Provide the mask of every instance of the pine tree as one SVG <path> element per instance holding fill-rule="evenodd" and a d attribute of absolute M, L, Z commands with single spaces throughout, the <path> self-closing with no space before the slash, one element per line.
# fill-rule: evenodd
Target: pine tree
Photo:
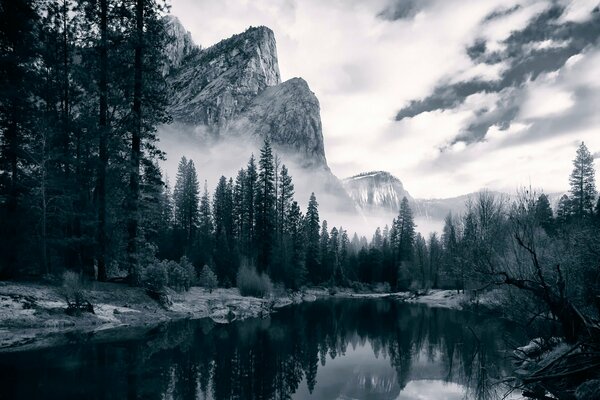
<path fill-rule="evenodd" d="M 160 156 L 154 145 L 156 138 L 156 125 L 168 121 L 166 113 L 165 81 L 161 71 L 165 55 L 163 50 L 166 38 L 163 28 L 162 15 L 166 8 L 165 2 L 158 0 L 136 0 L 132 11 L 133 17 L 131 31 L 131 40 L 134 51 L 132 76 L 133 80 L 133 87 L 131 103 L 131 113 L 128 128 L 131 139 L 129 143 L 129 177 L 127 199 L 127 259 L 130 281 L 133 285 L 138 283 L 139 278 L 138 263 L 139 241 L 143 239 L 139 234 L 140 172 L 140 164 L 145 156 L 151 157 Z"/>
<path fill-rule="evenodd" d="M 307 273 L 303 256 L 304 248 L 304 236 L 302 231 L 303 221 L 303 217 L 297 202 L 293 201 L 290 205 L 286 220 L 286 224 L 284 230 L 285 239 L 290 249 L 289 253 L 290 257 L 289 263 L 285 263 L 288 267 L 286 271 L 287 282 L 290 287 L 297 289 L 305 282 Z"/>
<path fill-rule="evenodd" d="M 421 287 L 425 289 L 426 285 L 428 272 L 428 251 L 425 239 L 418 232 L 415 238 L 414 251 L 414 258 L 416 269 L 419 271 Z"/>
<path fill-rule="evenodd" d="M 572 202 L 568 195 L 563 194 L 559 200 L 556 216 L 556 221 L 560 224 L 564 224 L 569 221 L 572 214 Z"/>
<path fill-rule="evenodd" d="M 266 139 L 262 148 L 259 161 L 259 171 L 255 197 L 256 205 L 256 219 L 255 242 L 258 250 L 257 259 L 257 270 L 260 272 L 268 271 L 271 267 L 275 222 L 275 206 L 276 200 L 274 183 L 275 175 L 272 149 L 269 141 Z"/>
<path fill-rule="evenodd" d="M 544 230 L 548 233 L 552 233 L 554 225 L 554 219 L 552 210 L 548 198 L 545 194 L 541 194 L 538 198 L 536 202 L 535 209 L 535 217 L 537 221 Z"/>
<path fill-rule="evenodd" d="M 318 203 L 314 193 L 311 193 L 305 218 L 304 229 L 304 233 L 306 246 L 305 261 L 309 280 L 314 284 L 318 283 L 320 266 L 319 257 L 319 231 L 320 225 L 318 209 Z"/>
<path fill-rule="evenodd" d="M 436 232 L 434 232 L 429 235 L 428 244 L 429 254 L 429 258 L 428 262 L 430 270 L 430 277 L 433 288 L 439 288 L 439 269 L 442 262 L 443 249 Z"/>
<path fill-rule="evenodd" d="M 398 259 L 400 262 L 410 260 L 415 236 L 415 226 L 411 209 L 409 205 L 406 196 L 402 198 L 399 215 L 396 221 L 396 227 L 398 238 L 397 249 Z"/>
<path fill-rule="evenodd" d="M 247 166 L 245 176 L 246 178 L 245 183 L 243 201 L 244 205 L 243 224 L 246 232 L 242 234 L 242 254 L 247 257 L 253 259 L 256 253 L 255 245 L 255 226 L 256 220 L 255 215 L 256 211 L 255 194 L 257 190 L 258 174 L 254 157 L 252 154 Z"/>
<path fill-rule="evenodd" d="M 213 209 L 214 231 L 215 248 L 213 257 L 217 274 L 221 281 L 229 285 L 235 282 L 237 263 L 237 258 L 234 254 L 234 249 L 232 233 L 233 225 L 232 220 L 233 202 L 232 183 L 229 183 L 225 177 L 221 176 L 217 185 L 213 199 Z"/>
<path fill-rule="evenodd" d="M 33 109 L 31 84 L 35 81 L 35 71 L 33 66 L 36 56 L 34 29 L 39 19 L 30 0 L 1 0 L 0 5 L 0 220 L 2 221 L 0 229 L 0 277 L 10 277 L 16 274 L 22 236 L 22 213 L 21 202 L 26 192 L 24 181 L 25 175 L 23 170 L 27 161 L 25 157 L 27 146 L 33 132 L 31 113 Z"/>
<path fill-rule="evenodd" d="M 459 260 L 459 248 L 457 227 L 453 215 L 450 213 L 446 216 L 442 236 L 441 238 L 443 251 L 443 269 L 442 274 L 453 278 L 456 284 L 457 288 L 464 287 L 464 263 Z"/>
<path fill-rule="evenodd" d="M 294 191 L 294 186 L 292 182 L 292 177 L 288 173 L 286 166 L 282 165 L 280 174 L 279 183 L 278 205 L 277 209 L 278 213 L 277 220 L 277 224 L 278 234 L 280 235 L 286 224 L 286 218 L 289 214 L 290 207 L 293 201 Z"/>
<path fill-rule="evenodd" d="M 320 236 L 319 241 L 320 267 L 318 278 L 319 282 L 322 282 L 328 279 L 331 275 L 332 268 L 331 259 L 331 255 L 329 251 L 330 240 L 327 221 L 323 220 L 321 228 Z"/>
<path fill-rule="evenodd" d="M 246 210 L 245 208 L 244 197 L 246 181 L 246 173 L 243 168 L 239 170 L 234 184 L 232 197 L 233 199 L 233 215 L 234 235 L 237 241 L 241 242 L 246 233 L 245 216 Z"/>
<path fill-rule="evenodd" d="M 210 198 L 206 181 L 205 181 L 203 194 L 200 199 L 197 236 L 197 244 L 193 258 L 193 262 L 195 266 L 210 264 L 213 245 L 213 240 L 214 228 L 213 219 L 211 211 L 211 207 Z"/>
<path fill-rule="evenodd" d="M 190 246 L 194 235 L 194 232 L 198 225 L 199 213 L 199 186 L 195 167 L 192 160 L 188 160 L 183 156 L 179 164 L 178 169 L 173 197 L 174 197 L 174 209 L 175 219 L 177 227 L 183 231 L 185 235 L 186 247 Z"/>
<path fill-rule="evenodd" d="M 573 162 L 574 168 L 569 179 L 571 187 L 570 192 L 572 205 L 573 215 L 578 218 L 582 218 L 592 213 L 597 193 L 595 183 L 595 174 L 593 161 L 593 157 L 583 142 L 582 142 L 577 151 L 576 157 Z"/>
<path fill-rule="evenodd" d="M 333 284 L 337 284 L 339 285 L 343 283 L 342 273 L 340 263 L 340 237 L 338 229 L 335 227 L 333 227 L 330 232 L 329 249 L 329 258 L 331 266 L 331 275 L 329 279 Z"/>
<path fill-rule="evenodd" d="M 398 275 L 398 269 L 394 269 L 391 276 L 387 278 L 392 288 L 396 288 L 397 282 L 401 280 L 401 285 L 406 287 L 409 278 L 404 263 L 412 259 L 415 236 L 415 226 L 411 210 L 406 197 L 402 198 L 398 217 L 395 219 L 393 229 L 393 238 L 397 263 L 397 267 L 402 269 L 402 274 Z"/>

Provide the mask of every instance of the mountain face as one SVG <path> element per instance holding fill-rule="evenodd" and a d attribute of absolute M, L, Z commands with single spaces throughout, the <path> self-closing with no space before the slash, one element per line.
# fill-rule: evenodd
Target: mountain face
<path fill-rule="evenodd" d="M 164 21 L 166 33 L 172 39 L 166 45 L 166 57 L 168 62 L 163 68 L 163 75 L 168 75 L 171 70 L 180 67 L 184 59 L 194 52 L 201 50 L 201 47 L 195 44 L 192 39 L 190 32 L 186 31 L 177 18 L 172 16 L 167 16 Z"/>
<path fill-rule="evenodd" d="M 188 33 L 175 18 L 170 18 L 167 22 L 174 44 L 169 55 L 171 62 L 167 69 L 166 79 L 169 86 L 170 111 L 174 124 L 162 130 L 170 137 L 161 137 L 162 141 L 179 142 L 184 143 L 192 136 L 197 145 L 206 147 L 233 140 L 233 144 L 248 143 L 245 159 L 238 161 L 238 168 L 245 163 L 251 152 L 261 145 L 264 138 L 268 138 L 291 171 L 296 173 L 297 191 L 299 196 L 306 197 L 313 191 L 333 199 L 337 211 L 355 211 L 355 205 L 345 191 L 341 183 L 331 172 L 327 164 L 324 146 L 319 101 L 302 78 L 293 78 L 281 83 L 274 33 L 267 27 L 252 27 L 241 33 L 224 40 L 204 50 L 192 43 Z M 304 178 L 307 193 L 301 190 L 300 174 L 308 175 Z M 171 156 L 182 156 L 175 152 L 171 151 Z"/>
<path fill-rule="evenodd" d="M 267 88 L 281 83 L 274 35 L 272 31 L 265 27 L 256 27 L 222 41 L 211 47 L 196 53 L 185 59 L 179 67 L 169 74 L 168 79 L 172 94 L 170 108 L 170 113 L 176 121 L 197 125 L 201 124 L 213 128 L 222 128 L 239 116 L 254 98 Z"/>
<path fill-rule="evenodd" d="M 265 89 L 248 104 L 240 118 L 228 128 L 237 132 L 245 132 L 260 137 L 270 137 L 273 143 L 285 146 L 283 150 L 296 155 L 299 163 L 305 166 L 312 166 L 327 167 L 320 116 L 320 108 L 318 100 L 305 81 L 301 78 L 293 78 L 285 82 Z"/>
<path fill-rule="evenodd" d="M 407 197 L 410 202 L 414 202 L 409 193 L 405 190 L 401 181 L 397 178 L 388 172 L 382 171 L 375 171 L 360 174 L 343 180 L 344 187 L 350 196 L 363 210 L 372 211 L 387 211 L 398 212 L 403 197 Z"/>

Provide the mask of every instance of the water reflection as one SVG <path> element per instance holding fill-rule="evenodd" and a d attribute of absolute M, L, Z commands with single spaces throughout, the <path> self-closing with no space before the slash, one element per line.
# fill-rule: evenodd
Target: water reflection
<path fill-rule="evenodd" d="M 403 304 L 390 300 L 335 299 L 319 301 L 283 309 L 267 319 L 238 322 L 228 325 L 217 325 L 210 321 L 183 321 L 158 327 L 126 341 L 102 343 L 86 338 L 74 338 L 72 345 L 40 351 L 0 355 L 0 398 L 61 398 L 228 399 L 336 399 L 431 399 L 489 398 L 498 387 L 493 384 L 508 371 L 508 362 L 503 355 L 507 337 L 515 335 L 509 327 L 496 320 L 481 318 L 465 312 Z"/>

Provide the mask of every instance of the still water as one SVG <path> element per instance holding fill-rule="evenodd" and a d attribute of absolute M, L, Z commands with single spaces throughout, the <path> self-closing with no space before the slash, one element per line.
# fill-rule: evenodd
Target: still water
<path fill-rule="evenodd" d="M 483 317 L 467 312 L 402 303 L 389 299 L 327 299 L 284 308 L 265 319 L 252 319 L 221 326 L 209 320 L 183 321 L 167 324 L 148 330 L 128 330 L 121 333 L 128 338 L 99 340 L 99 335 L 72 336 L 70 345 L 35 351 L 0 354 L 0 399 L 347 399 L 437 399 L 492 398 L 506 389 L 496 382 L 509 372 L 510 361 L 505 350 L 519 338 L 514 328 L 497 319 Z"/>

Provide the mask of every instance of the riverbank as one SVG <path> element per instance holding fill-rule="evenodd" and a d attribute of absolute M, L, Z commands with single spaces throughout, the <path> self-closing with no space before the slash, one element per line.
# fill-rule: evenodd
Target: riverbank
<path fill-rule="evenodd" d="M 83 313 L 77 316 L 68 315 L 65 311 L 67 306 L 60 286 L 40 283 L 0 282 L 0 351 L 13 351 L 52 346 L 62 342 L 66 333 L 88 334 L 93 335 L 118 328 L 152 327 L 163 322 L 187 318 L 192 319 L 210 318 L 217 323 L 225 323 L 248 318 L 266 316 L 278 308 L 322 297 L 367 298 L 389 298 L 400 301 L 425 304 L 434 307 L 460 309 L 471 301 L 465 294 L 449 290 L 433 290 L 417 294 L 405 292 L 393 293 L 356 293 L 349 289 L 308 288 L 300 292 L 280 294 L 269 298 L 243 297 L 236 288 L 208 290 L 194 286 L 187 292 L 169 292 L 171 304 L 164 306 L 151 299 L 142 288 L 130 287 L 124 284 L 91 282 L 85 291 L 86 299 L 94 306 L 94 313 Z"/>
<path fill-rule="evenodd" d="M 218 323 L 226 323 L 236 320 L 267 315 L 274 309 L 299 302 L 315 300 L 317 291 L 272 297 L 267 299 L 241 296 L 237 289 L 216 289 L 210 292 L 204 288 L 193 287 L 187 292 L 168 292 L 172 303 L 166 307 L 151 299 L 142 288 L 130 287 L 124 284 L 93 282 L 85 291 L 86 299 L 94 306 L 94 313 L 82 313 L 77 316 L 68 315 L 65 311 L 67 306 L 60 286 L 34 283 L 0 282 L 0 351 L 23 350 L 34 348 L 51 346 L 61 340 L 60 335 L 70 332 L 85 333 L 92 333 L 123 327 L 140 327 L 157 325 L 163 322 L 187 318 L 194 319 L 209 318 Z"/>

